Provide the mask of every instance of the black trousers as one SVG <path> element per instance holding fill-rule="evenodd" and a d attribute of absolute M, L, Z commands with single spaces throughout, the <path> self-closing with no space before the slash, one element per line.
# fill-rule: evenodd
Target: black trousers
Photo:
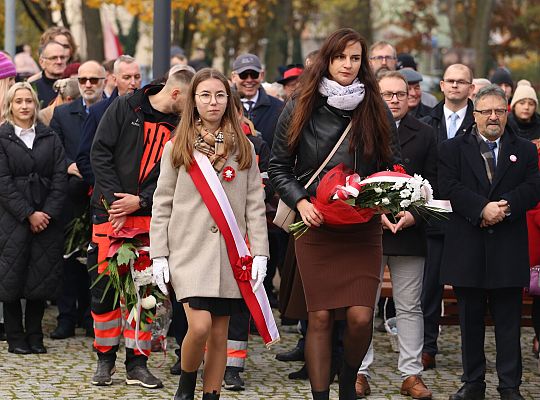
<path fill-rule="evenodd" d="M 43 345 L 42 321 L 46 304 L 44 300 L 27 300 L 24 315 L 24 327 L 23 324 L 23 316 L 21 300 L 17 300 L 10 302 L 4 302 L 4 323 L 8 344 L 13 347 L 26 344 L 31 345 Z"/>
<path fill-rule="evenodd" d="M 90 312 L 90 303 L 91 299 L 90 288 L 90 278 L 86 266 L 77 261 L 74 256 L 69 259 L 64 261 L 63 278 L 63 286 L 61 295 L 57 298 L 57 303 L 59 314 L 57 318 L 58 326 L 62 326 L 68 330 L 73 330 L 77 325 L 87 330 L 93 330 L 92 319 Z"/>
<path fill-rule="evenodd" d="M 485 378 L 486 362 L 484 350 L 485 330 L 484 317 L 488 306 L 495 325 L 496 353 L 496 368 L 499 380 L 498 389 L 517 388 L 521 385 L 522 367 L 520 340 L 520 328 L 522 304 L 522 288 L 511 288 L 489 289 L 454 287 L 458 303 L 462 345 L 462 358 L 463 370 L 462 381 L 467 383 L 476 382 L 483 382 Z"/>
<path fill-rule="evenodd" d="M 439 332 L 439 326 L 441 311 L 441 303 L 443 298 L 444 286 L 440 284 L 440 269 L 442 258 L 444 240 L 444 236 L 440 235 L 427 235 L 427 251 L 426 256 L 421 299 L 424 322 L 424 339 L 423 352 L 427 353 L 434 356 L 438 353 L 438 347 L 437 343 Z"/>

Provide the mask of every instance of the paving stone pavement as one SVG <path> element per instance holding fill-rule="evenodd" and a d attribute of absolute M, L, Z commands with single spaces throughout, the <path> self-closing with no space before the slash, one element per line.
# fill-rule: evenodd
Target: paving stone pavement
<path fill-rule="evenodd" d="M 66 340 L 50 340 L 47 335 L 55 328 L 56 307 L 48 307 L 44 321 L 45 343 L 49 353 L 44 355 L 15 355 L 7 353 L 7 344 L 0 341 L 0 400 L 34 399 L 39 400 L 74 399 L 108 400 L 117 399 L 146 399 L 151 400 L 172 399 L 177 386 L 178 378 L 169 374 L 169 368 L 174 362 L 175 355 L 171 349 L 164 360 L 163 354 L 153 354 L 149 363 L 153 372 L 164 381 L 165 389 L 151 390 L 125 385 L 125 371 L 123 367 L 124 353 L 119 353 L 116 373 L 111 387 L 94 387 L 89 382 L 95 369 L 96 357 L 91 350 L 92 339 L 84 338 L 82 330 L 77 330 L 77 336 Z M 243 375 L 246 380 L 246 390 L 242 392 L 232 392 L 223 390 L 221 398 L 225 400 L 237 399 L 260 400 L 264 399 L 291 400 L 311 399 L 308 381 L 292 381 L 287 379 L 288 373 L 301 368 L 301 363 L 285 363 L 275 360 L 275 354 L 293 347 L 298 337 L 296 333 L 282 332 L 282 341 L 267 351 L 257 336 L 253 336 L 250 341 L 247 369 Z M 434 393 L 434 400 L 445 400 L 459 388 L 461 369 L 459 327 L 443 327 L 439 344 L 441 353 L 437 358 L 437 369 L 424 373 L 424 381 Z M 386 334 L 375 332 L 374 339 L 376 353 L 371 382 L 372 393 L 368 400 L 393 399 L 408 399 L 399 394 L 401 379 L 397 369 L 397 354 L 392 352 L 389 340 Z M 531 340 L 533 333 L 531 327 L 522 330 L 523 374 L 522 394 L 527 399 L 540 399 L 540 380 L 537 362 L 531 354 Z M 494 357 L 494 337 L 492 328 L 488 328 L 486 341 L 488 365 L 487 382 L 487 399 L 498 399 Z M 331 386 L 331 399 L 338 399 L 337 382 Z M 196 399 L 200 399 L 201 388 L 199 383 Z M 175 342 L 169 338 L 169 343 Z"/>

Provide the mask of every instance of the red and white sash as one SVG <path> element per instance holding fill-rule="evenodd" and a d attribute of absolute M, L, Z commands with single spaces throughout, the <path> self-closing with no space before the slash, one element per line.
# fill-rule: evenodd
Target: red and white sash
<path fill-rule="evenodd" d="M 225 241 L 229 258 L 235 279 L 260 335 L 267 347 L 279 340 L 279 334 L 266 293 L 263 285 L 260 285 L 255 294 L 252 288 L 255 282 L 251 278 L 251 255 L 238 225 L 229 201 L 212 165 L 206 156 L 195 150 L 194 155 L 194 162 L 189 173 L 203 200 L 221 233 Z"/>

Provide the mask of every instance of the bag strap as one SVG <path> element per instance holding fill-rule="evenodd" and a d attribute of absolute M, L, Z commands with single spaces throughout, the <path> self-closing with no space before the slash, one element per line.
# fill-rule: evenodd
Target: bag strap
<path fill-rule="evenodd" d="M 330 153 L 317 170 L 309 180 L 304 187 L 306 189 L 313 183 L 316 178 L 322 171 L 334 155 L 341 144 L 349 132 L 352 126 L 352 120 L 348 125 Z"/>

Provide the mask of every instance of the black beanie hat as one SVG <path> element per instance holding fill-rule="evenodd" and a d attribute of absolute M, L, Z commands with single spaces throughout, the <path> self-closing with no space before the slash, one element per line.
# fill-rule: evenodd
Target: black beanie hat
<path fill-rule="evenodd" d="M 513 87 L 513 82 L 511 78 L 511 76 L 508 70 L 504 68 L 497 68 L 490 79 L 493 84 L 501 85 L 499 84 L 505 83 Z"/>

